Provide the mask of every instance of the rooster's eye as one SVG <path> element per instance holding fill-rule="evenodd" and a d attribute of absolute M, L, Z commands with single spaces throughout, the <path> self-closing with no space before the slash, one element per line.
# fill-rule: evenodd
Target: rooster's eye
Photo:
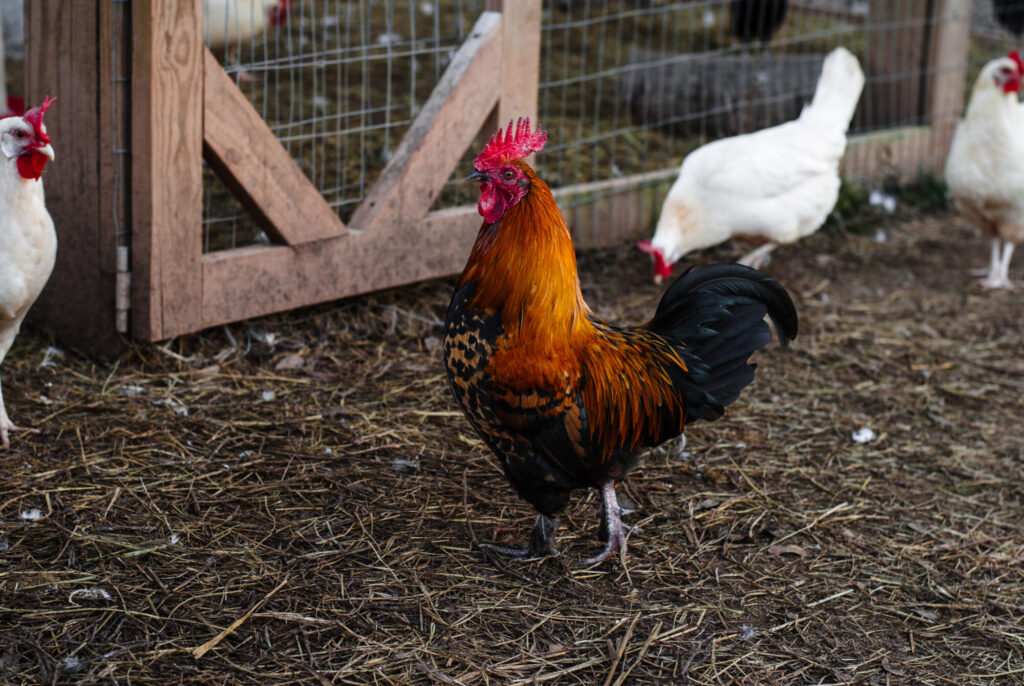
<path fill-rule="evenodd" d="M 24 131 L 19 130 L 15 132 L 15 136 L 20 139 L 24 139 L 26 135 Z"/>
<path fill-rule="evenodd" d="M 507 180 L 512 180 L 515 176 L 514 172 L 510 169 L 506 169 L 503 173 L 503 178 Z"/>

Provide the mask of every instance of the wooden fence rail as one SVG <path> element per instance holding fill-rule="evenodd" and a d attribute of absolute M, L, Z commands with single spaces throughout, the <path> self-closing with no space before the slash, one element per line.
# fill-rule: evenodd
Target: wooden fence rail
<path fill-rule="evenodd" d="M 47 120 L 59 157 L 46 174 L 47 201 L 59 232 L 60 247 L 55 274 L 34 313 L 66 343 L 93 354 L 113 355 L 124 345 L 124 335 L 153 342 L 224 323 L 449 274 L 460 269 L 481 221 L 474 206 L 429 211 L 448 177 L 479 134 L 520 115 L 537 117 L 542 0 L 490 0 L 394 154 L 347 225 L 339 219 L 203 43 L 203 0 L 135 0 L 130 3 L 35 0 L 27 4 L 27 82 L 31 101 L 48 92 L 61 98 Z M 853 140 L 843 170 L 858 177 L 891 167 L 902 146 L 922 146 L 930 152 L 923 167 L 939 170 L 963 96 L 970 0 L 909 0 L 945 19 L 926 35 L 915 25 L 917 48 L 905 51 L 906 59 L 961 64 L 963 68 L 934 70 L 921 87 L 926 89 L 924 126 Z M 676 168 L 556 190 L 582 247 L 627 240 L 650 228 Z M 204 160 L 263 228 L 273 243 L 202 253 L 202 164 Z M 118 286 L 128 288 L 130 309 L 128 330 L 118 331 Z M 130 78 L 119 79 L 115 45 L 119 34 L 130 57 Z M 114 162 L 119 150 L 130 143 L 130 166 L 121 177 Z M 871 17 L 885 11 L 880 0 L 872 0 Z M 130 277 L 117 266 L 130 253 Z"/>

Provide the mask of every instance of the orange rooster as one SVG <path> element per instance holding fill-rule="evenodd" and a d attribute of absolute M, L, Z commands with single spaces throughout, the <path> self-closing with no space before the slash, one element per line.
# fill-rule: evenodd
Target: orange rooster
<path fill-rule="evenodd" d="M 715 420 L 754 378 L 748 358 L 772 338 L 764 316 L 769 313 L 784 345 L 797 335 L 797 313 L 785 289 L 762 272 L 739 265 L 715 265 L 687 272 L 667 289 L 651 322 L 636 328 L 618 327 L 598 319 L 582 299 L 571 235 L 548 187 L 523 159 L 544 147 L 546 134 L 522 119 L 503 136 L 500 129 L 476 159 L 469 179 L 481 182 L 478 209 L 484 220 L 446 317 L 444 351 L 449 384 L 464 414 L 500 460 L 511 485 L 539 512 L 527 549 L 494 548 L 518 557 L 554 554 L 555 515 L 567 505 L 572 490 L 591 487 L 601 490 L 604 512 L 600 535 L 607 542 L 602 552 L 585 563 L 598 564 L 620 550 L 625 554 L 625 531 L 614 487 L 638 461 L 638 451 L 680 435 L 688 422 L 698 419 Z"/>

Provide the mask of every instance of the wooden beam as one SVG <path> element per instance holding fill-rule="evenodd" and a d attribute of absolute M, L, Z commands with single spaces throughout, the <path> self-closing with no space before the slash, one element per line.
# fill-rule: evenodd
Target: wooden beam
<path fill-rule="evenodd" d="M 870 0 L 863 66 L 868 80 L 859 107 L 858 123 L 873 129 L 920 124 L 923 116 L 922 87 L 924 81 L 922 71 L 926 65 L 926 52 L 928 7 L 935 0 Z"/>
<path fill-rule="evenodd" d="M 907 126 L 853 136 L 848 139 L 846 151 L 840 165 L 840 173 L 844 179 L 863 182 L 868 180 L 879 182 L 888 177 L 895 177 L 902 181 L 910 181 L 926 166 L 929 160 L 932 132 L 927 126 Z"/>
<path fill-rule="evenodd" d="M 500 93 L 495 122 L 490 128 L 495 130 L 520 117 L 529 117 L 532 121 L 537 122 L 541 44 L 542 0 L 487 0 L 485 7 L 489 10 L 498 11 L 503 15 L 502 36 L 503 51 L 500 74 Z"/>
<path fill-rule="evenodd" d="M 403 232 L 404 228 L 421 222 L 498 99 L 498 84 L 493 75 L 499 71 L 502 51 L 501 14 L 484 12 L 474 26 L 469 36 L 457 52 L 442 77 L 373 187 L 352 217 L 350 224 L 353 230 L 394 234 Z"/>
<path fill-rule="evenodd" d="M 343 238 L 295 248 L 279 246 L 255 246 L 204 254 L 203 267 L 204 298 L 203 305 L 204 326 L 210 326 L 457 273 L 462 270 L 482 221 L 475 206 L 465 206 L 432 212 L 416 225 L 403 225 L 398 233 L 383 241 L 373 232 L 353 233 Z M 594 207 L 588 204 L 567 213 L 567 220 L 584 219 L 589 223 L 572 227 L 582 249 L 633 240 L 651 229 L 664 196 L 663 191 L 678 172 L 677 168 L 627 178 L 568 187 L 554 191 L 563 209 L 575 199 L 600 198 Z M 599 240 L 588 234 L 588 226 L 608 227 Z M 260 293 L 260 298 L 252 298 L 254 292 Z"/>
<path fill-rule="evenodd" d="M 132 334 L 151 341 L 201 329 L 202 261 L 201 228 L 202 213 L 203 61 L 202 0 L 138 0 L 132 4 L 133 60 L 132 83 Z"/>
<path fill-rule="evenodd" d="M 926 107 L 926 122 L 931 125 L 932 137 L 928 147 L 931 155 L 928 167 L 938 173 L 942 173 L 956 125 L 963 111 L 965 96 L 970 36 L 971 0 L 935 0 L 932 19 L 932 38 L 930 42 L 928 96 Z"/>
<path fill-rule="evenodd" d="M 235 195 L 272 240 L 292 245 L 341 236 L 347 233 L 344 224 L 273 133 L 259 114 L 221 66 L 208 48 L 204 48 L 204 94 L 203 131 L 205 158 L 220 179 Z"/>
<path fill-rule="evenodd" d="M 59 241 L 55 269 L 43 293 L 29 314 L 30 320 L 51 330 L 60 343 L 95 356 L 111 357 L 120 353 L 125 343 L 116 332 L 115 309 L 116 252 L 113 204 L 104 192 L 111 176 L 109 164 L 114 161 L 111 121 L 105 120 L 114 85 L 108 75 L 110 45 L 101 44 L 100 9 L 98 4 L 66 0 L 34 0 L 26 4 L 26 95 L 28 104 L 38 104 L 47 93 L 59 99 L 46 115 L 46 124 L 56 152 L 56 160 L 46 166 L 43 177 L 48 209 L 54 221 Z"/>
<path fill-rule="evenodd" d="M 462 268 L 482 221 L 475 206 L 433 212 L 420 222 L 387 240 L 374 233 L 353 233 L 343 238 L 298 246 L 255 246 L 206 254 L 203 258 L 203 325 L 208 326 L 257 316 L 456 273 Z"/>

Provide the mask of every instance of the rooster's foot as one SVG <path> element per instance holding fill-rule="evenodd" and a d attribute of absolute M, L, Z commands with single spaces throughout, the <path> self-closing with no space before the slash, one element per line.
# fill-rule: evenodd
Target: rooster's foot
<path fill-rule="evenodd" d="M 588 567 L 599 564 L 607 560 L 615 553 L 621 551 L 620 554 L 624 561 L 626 546 L 626 533 L 633 530 L 623 526 L 621 519 L 622 508 L 618 506 L 615 490 L 615 480 L 608 480 L 601 485 L 604 507 L 604 516 L 601 531 L 607 541 L 601 553 L 584 561 L 581 566 Z"/>
<path fill-rule="evenodd" d="M 529 545 L 524 548 L 506 547 L 488 543 L 480 543 L 478 546 L 518 560 L 551 556 L 555 556 L 559 554 L 554 546 L 554 533 L 559 525 L 558 519 L 541 514 L 538 515 L 530 537 Z"/>
<path fill-rule="evenodd" d="M 621 517 L 633 514 L 635 510 L 619 507 L 618 511 L 620 518 L 620 525 L 623 531 L 627 533 L 633 533 L 641 531 L 640 527 L 631 526 L 621 521 Z M 608 519 L 606 516 L 602 518 L 598 534 L 598 540 L 602 542 L 607 542 L 609 537 L 608 534 Z"/>

